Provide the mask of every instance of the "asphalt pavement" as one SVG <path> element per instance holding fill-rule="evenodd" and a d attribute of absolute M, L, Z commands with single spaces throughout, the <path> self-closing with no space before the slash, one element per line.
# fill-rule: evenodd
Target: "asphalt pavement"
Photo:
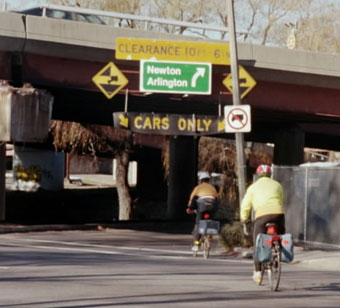
<path fill-rule="evenodd" d="M 109 224 L 100 224 L 96 223 L 88 224 L 57 224 L 35 225 L 12 224 L 10 223 L 0 222 L 0 234 L 10 233 L 31 232 L 56 231 L 87 230 L 100 230 L 103 228 L 129 228 L 134 229 L 145 228 L 149 228 L 156 232 L 164 228 L 164 224 L 175 224 L 176 228 L 179 228 L 182 233 L 189 234 L 192 227 L 192 225 L 189 226 L 180 222 L 147 222 L 129 223 L 120 222 Z M 293 263 L 302 264 L 317 270 L 317 269 L 334 271 L 340 271 L 340 245 L 335 249 L 323 249 L 313 246 L 304 246 L 300 244 L 294 247 L 294 258 Z M 77 183 L 71 183 L 65 180 L 65 189 L 70 189 L 89 186 L 96 188 L 110 187 L 114 186 L 112 176 L 108 175 L 93 175 L 89 176 L 83 175 L 76 175 L 75 178 L 81 180 L 81 184 Z M 239 254 L 235 254 L 235 257 L 240 257 L 241 253 Z M 173 230 L 171 226 L 166 230 Z"/>
<path fill-rule="evenodd" d="M 303 246 L 300 244 L 294 246 L 294 257 L 293 264 L 300 264 L 318 270 L 340 271 L 340 249 L 319 249 L 321 248 Z M 0 223 L 0 234 L 11 233 L 37 232 L 56 231 L 88 230 L 101 230 L 104 228 L 129 228 L 128 224 L 114 224 L 110 225 L 106 224 L 65 224 L 43 225 L 25 225 L 5 223 Z M 131 224 L 131 229 L 137 229 L 140 227 L 132 224 Z M 235 258 L 240 258 L 240 255 L 235 254 Z M 224 252 L 220 251 L 222 255 Z M 178 235 L 173 234 L 177 237 Z"/>

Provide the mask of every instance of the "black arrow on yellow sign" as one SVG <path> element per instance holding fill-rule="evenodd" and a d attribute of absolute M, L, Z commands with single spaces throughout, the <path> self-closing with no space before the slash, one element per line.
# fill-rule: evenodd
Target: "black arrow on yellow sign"
<path fill-rule="evenodd" d="M 109 62 L 106 66 L 99 71 L 92 79 L 93 81 L 108 99 L 110 99 L 121 89 L 125 86 L 128 82 L 127 78 L 123 75 L 115 65 L 113 62 Z"/>

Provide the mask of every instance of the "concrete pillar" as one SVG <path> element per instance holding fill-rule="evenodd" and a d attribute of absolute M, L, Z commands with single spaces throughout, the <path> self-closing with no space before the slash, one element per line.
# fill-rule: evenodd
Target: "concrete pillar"
<path fill-rule="evenodd" d="M 304 152 L 305 136 L 304 132 L 298 129 L 287 130 L 279 132 L 276 137 L 274 151 L 274 156 L 273 161 L 275 165 L 298 165 L 304 162 Z"/>
<path fill-rule="evenodd" d="M 52 150 L 32 146 L 22 145 L 14 145 L 13 170 L 20 166 L 28 170 L 34 168 L 40 176 L 39 185 L 42 189 L 49 191 L 56 191 L 64 189 L 64 172 L 65 156 L 63 152 L 56 152 Z M 14 172 L 14 177 L 17 181 L 19 178 L 16 172 Z"/>
<path fill-rule="evenodd" d="M 6 190 L 5 183 L 6 163 L 6 147 L 5 142 L 0 142 L 0 221 L 5 220 L 5 200 Z"/>
<path fill-rule="evenodd" d="M 165 201 L 167 198 L 167 190 L 166 183 L 164 175 L 164 169 L 162 163 L 162 154 L 161 149 L 157 149 L 144 147 L 136 151 L 136 158 L 138 163 L 137 182 L 137 186 L 138 196 L 143 199 L 152 200 L 161 200 Z"/>
<path fill-rule="evenodd" d="M 191 191 L 196 184 L 197 172 L 197 163 L 198 139 L 186 136 L 179 136 L 177 137 L 172 137 L 170 141 L 169 169 L 168 188 L 168 200 L 167 217 L 170 219 L 181 219 L 187 217 L 186 208 Z"/>

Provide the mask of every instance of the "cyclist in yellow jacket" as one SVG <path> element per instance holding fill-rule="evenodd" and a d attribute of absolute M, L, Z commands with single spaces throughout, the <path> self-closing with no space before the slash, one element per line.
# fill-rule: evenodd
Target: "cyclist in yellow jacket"
<path fill-rule="evenodd" d="M 276 223 L 278 227 L 278 231 L 281 235 L 285 233 L 285 222 L 283 202 L 283 190 L 281 184 L 271 178 L 271 167 L 267 165 L 261 165 L 257 167 L 256 173 L 259 179 L 249 186 L 241 203 L 240 212 L 240 216 L 241 222 L 245 224 L 250 218 L 250 214 L 252 207 L 254 212 L 253 240 L 255 245 L 256 238 L 259 233 L 265 233 L 267 223 Z M 254 267 L 253 280 L 258 283 L 261 279 L 261 264 L 254 259 Z"/>

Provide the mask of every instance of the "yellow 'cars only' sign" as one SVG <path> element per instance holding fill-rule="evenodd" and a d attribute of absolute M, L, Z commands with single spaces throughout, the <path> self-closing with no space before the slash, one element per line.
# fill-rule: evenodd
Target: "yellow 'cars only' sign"
<path fill-rule="evenodd" d="M 225 121 L 224 117 L 205 116 L 185 115 L 173 114 L 169 115 L 165 114 L 143 113 L 131 113 L 115 112 L 113 115 L 114 127 L 119 128 L 127 128 L 134 132 L 150 134 L 171 135 L 211 135 L 225 132 Z"/>

